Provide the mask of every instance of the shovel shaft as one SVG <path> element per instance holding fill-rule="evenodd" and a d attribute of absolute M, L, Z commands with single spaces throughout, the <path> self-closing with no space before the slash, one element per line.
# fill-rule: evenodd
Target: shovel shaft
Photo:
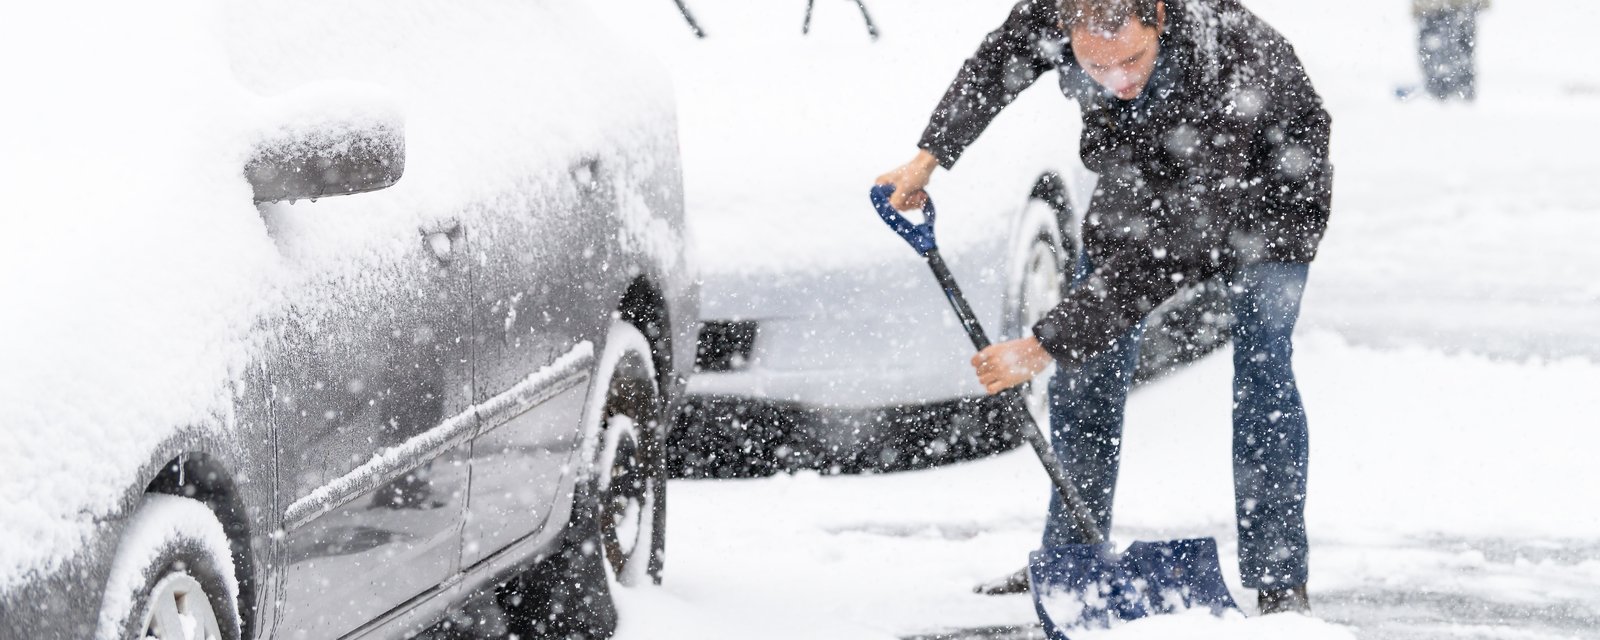
<path fill-rule="evenodd" d="M 1105 542 L 1094 516 L 1066 475 L 1051 446 L 1039 429 L 1037 422 L 1028 409 L 1017 386 L 998 393 L 1003 420 L 1009 424 L 1017 424 L 1019 432 L 1035 452 L 1067 510 L 1071 515 L 1085 543 L 1098 544 Z M 924 256 L 974 347 L 980 352 L 992 344 L 937 249 L 931 249 Z"/>
<path fill-rule="evenodd" d="M 931 249 L 925 257 L 936 279 L 976 350 L 981 351 L 992 344 L 956 282 L 953 275 L 937 249 Z"/>

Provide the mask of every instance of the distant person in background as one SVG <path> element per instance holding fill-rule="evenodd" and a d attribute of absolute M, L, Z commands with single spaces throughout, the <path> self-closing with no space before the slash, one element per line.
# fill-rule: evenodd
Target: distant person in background
<path fill-rule="evenodd" d="M 1474 52 L 1476 37 L 1477 14 L 1490 6 L 1490 0 L 1413 0 L 1413 11 L 1419 26 L 1419 52 L 1425 87 L 1429 94 L 1439 100 L 1459 99 L 1471 101 L 1476 97 Z"/>

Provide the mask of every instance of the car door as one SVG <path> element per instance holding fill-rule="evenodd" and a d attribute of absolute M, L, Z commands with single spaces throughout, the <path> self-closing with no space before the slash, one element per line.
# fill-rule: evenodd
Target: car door
<path fill-rule="evenodd" d="M 475 388 L 479 393 L 481 432 L 473 446 L 473 480 L 468 518 L 464 530 L 463 567 L 469 567 L 537 531 L 550 516 L 564 477 L 571 473 L 571 455 L 581 444 L 581 422 L 594 353 L 596 329 L 606 313 L 603 297 L 591 294 L 584 285 L 605 279 L 599 271 L 607 268 L 603 247 L 584 239 L 596 236 L 606 191 L 598 162 L 580 158 L 554 180 L 533 191 L 540 196 L 508 199 L 518 204 L 484 211 L 485 218 L 474 229 Z"/>
<path fill-rule="evenodd" d="M 469 271 L 464 230 L 454 219 L 432 220 L 420 226 L 391 207 L 363 207 L 363 202 L 388 205 L 404 198 L 405 182 L 391 191 L 295 205 L 272 205 L 264 211 L 268 226 L 298 281 L 291 283 L 290 315 L 284 324 L 280 359 L 273 363 L 272 401 L 279 444 L 279 505 L 285 505 L 283 533 L 287 553 L 279 627 L 306 638 L 335 638 L 357 628 L 445 581 L 459 569 L 460 531 L 469 482 L 470 439 L 478 424 L 471 402 Z"/>

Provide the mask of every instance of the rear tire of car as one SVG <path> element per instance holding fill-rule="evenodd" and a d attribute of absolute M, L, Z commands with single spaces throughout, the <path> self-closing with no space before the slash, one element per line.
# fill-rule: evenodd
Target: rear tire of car
<path fill-rule="evenodd" d="M 228 540 L 221 523 L 203 503 L 188 498 L 151 493 L 130 519 L 118 548 L 104 591 L 96 639 L 104 640 L 155 638 L 161 640 L 238 640 L 242 637 L 238 603 L 239 587 Z"/>
<path fill-rule="evenodd" d="M 607 357 L 602 358 L 608 380 L 600 381 L 606 391 L 604 402 L 598 405 L 598 455 L 594 458 L 597 496 L 600 502 L 600 527 L 606 560 L 616 580 L 627 587 L 649 580 L 659 584 L 664 546 L 664 478 L 661 457 L 666 436 L 663 397 L 653 362 L 651 345 L 638 329 L 622 321 L 615 323 L 608 339 Z"/>
<path fill-rule="evenodd" d="M 646 577 L 658 583 L 663 562 L 665 473 L 660 459 L 664 437 L 664 401 L 654 367 L 650 343 L 635 326 L 617 320 L 609 333 L 585 421 L 588 443 L 584 458 L 593 464 L 593 473 L 577 481 L 572 517 L 559 550 L 496 591 L 497 600 L 507 615 L 509 631 L 522 637 L 609 638 L 614 631 L 618 620 L 611 590 L 614 582 L 623 587 L 641 583 Z"/>

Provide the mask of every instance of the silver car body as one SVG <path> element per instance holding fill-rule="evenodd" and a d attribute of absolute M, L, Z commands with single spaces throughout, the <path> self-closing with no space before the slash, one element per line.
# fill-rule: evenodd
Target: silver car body
<path fill-rule="evenodd" d="M 328 4 L 304 2 L 175 3 L 137 8 L 107 1 L 98 13 L 35 7 L 39 42 L 75 43 L 81 57 L 39 57 L 11 94 L 28 109 L 64 111 L 102 139 L 80 135 L 69 116 L 42 120 L 54 136 L 14 137 L 7 154 L 43 159 L 79 141 L 81 193 L 31 200 L 7 181 L 6 199 L 39 204 L 18 227 L 41 238 L 68 238 L 57 252 L 8 251 L 3 352 L 7 367 L 0 448 L 15 459 L 1 470 L 0 638 L 84 638 L 94 635 L 107 575 L 127 519 L 150 490 L 178 490 L 206 501 L 231 537 L 246 637 L 401 637 L 434 619 L 464 595 L 504 578 L 559 541 L 585 461 L 586 405 L 609 328 L 619 315 L 649 333 L 668 403 L 680 401 L 693 351 L 696 287 L 684 248 L 683 202 L 672 96 L 659 71 L 630 57 L 579 2 L 484 3 L 469 9 L 438 0 Z M 405 176 L 388 190 L 319 200 L 253 205 L 243 166 L 253 140 L 305 134 L 370 118 L 403 120 L 407 147 Z M 50 105 L 66 85 L 117 99 Z M 86 294 L 110 314 L 71 313 Z M 98 162 L 96 156 L 170 158 L 175 162 Z"/>

